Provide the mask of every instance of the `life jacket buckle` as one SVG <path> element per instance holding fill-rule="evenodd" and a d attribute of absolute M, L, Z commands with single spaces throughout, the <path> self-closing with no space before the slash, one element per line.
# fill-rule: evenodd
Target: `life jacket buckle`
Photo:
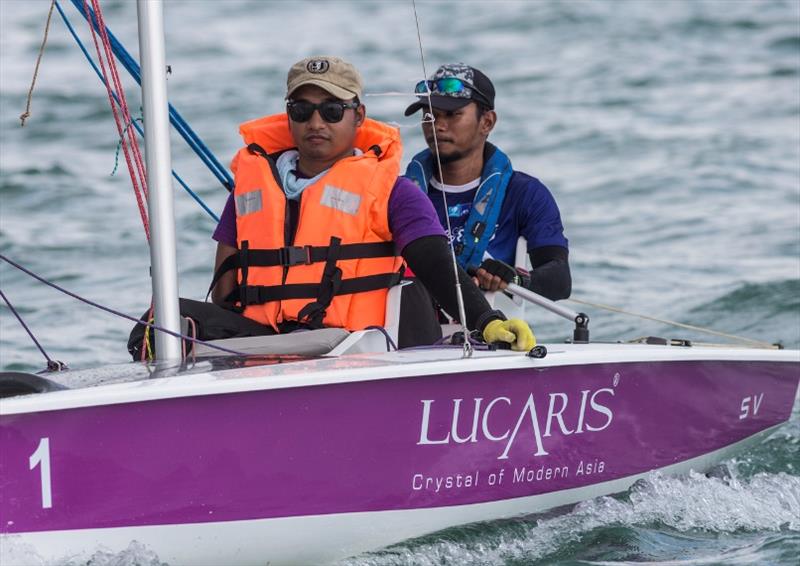
<path fill-rule="evenodd" d="M 258 304 L 262 303 L 260 296 L 259 290 L 257 287 L 247 286 L 239 287 L 243 292 L 240 298 L 240 302 L 242 307 Z"/>
<path fill-rule="evenodd" d="M 311 254 L 312 246 L 307 245 L 305 246 L 289 246 L 280 248 L 279 257 L 281 265 L 287 267 L 303 264 L 310 265 L 312 262 Z"/>

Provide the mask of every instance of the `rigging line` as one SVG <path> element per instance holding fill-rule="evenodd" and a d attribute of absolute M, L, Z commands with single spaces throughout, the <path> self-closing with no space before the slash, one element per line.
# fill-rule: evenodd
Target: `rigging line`
<path fill-rule="evenodd" d="M 201 197 L 191 190 L 182 178 L 173 170 L 172 173 L 173 176 L 184 189 L 203 209 L 209 215 L 218 223 L 220 219 L 217 214 L 213 212 L 201 198 Z"/>
<path fill-rule="evenodd" d="M 55 3 L 55 0 L 52 0 L 47 17 L 43 39 L 36 62 L 33 76 L 30 88 L 27 97 L 26 110 L 20 115 L 21 127 L 24 127 L 26 119 L 31 115 L 30 111 L 31 109 L 32 97 L 34 88 L 38 75 L 40 65 L 48 37 L 52 14 Z"/>
<path fill-rule="evenodd" d="M 143 173 L 140 159 L 135 159 L 138 148 L 134 141 L 133 147 L 129 148 L 124 138 L 122 123 L 130 122 L 130 118 L 125 101 L 125 94 L 113 71 L 116 66 L 112 57 L 107 63 L 112 71 L 113 89 L 108 75 L 96 32 L 89 19 L 89 9 L 88 0 L 83 0 L 83 7 L 88 21 L 105 85 L 115 123 L 121 140 L 123 140 L 123 149 L 138 207 L 148 243 L 150 239 L 148 216 L 143 200 L 142 194 L 147 197 L 146 177 Z M 117 95 L 117 105 L 115 105 L 115 98 L 112 94 L 115 88 Z M 130 152 L 134 152 L 135 166 L 132 162 Z M 108 50 L 104 42 L 104 52 Z M 143 188 L 138 187 L 141 181 Z"/>
<path fill-rule="evenodd" d="M 154 356 L 152 352 L 150 337 L 151 334 L 148 330 L 143 333 L 143 341 L 140 359 L 143 362 L 154 359 Z M 155 321 L 153 311 L 154 307 L 153 302 L 151 298 L 151 305 L 145 315 L 148 323 L 152 323 Z"/>
<path fill-rule="evenodd" d="M 186 122 L 170 103 L 169 107 L 170 121 L 175 129 L 189 146 L 217 179 L 229 192 L 233 186 L 233 181 L 227 171 L 219 162 L 211 151 Z M 141 85 L 141 78 L 138 64 L 125 49 L 110 30 L 105 27 L 112 49 L 124 67 L 137 83 Z M 74 31 L 66 15 L 56 0 L 56 7 L 70 32 L 99 77 L 106 84 L 91 57 L 83 46 L 80 39 Z M 91 19 L 86 19 L 93 25 L 92 30 L 99 30 L 97 20 L 90 8 Z M 72 4 L 85 19 L 86 15 L 77 4 L 82 0 L 72 0 Z M 195 201 L 200 198 L 190 192 Z M 141 130 L 137 126 L 137 131 L 142 134 Z"/>
<path fill-rule="evenodd" d="M 105 306 L 80 296 L 36 274 L 2 254 L 0 254 L 0 260 L 4 261 L 26 274 L 42 283 L 55 289 L 79 301 L 109 313 L 128 320 L 140 325 L 149 327 L 175 337 L 181 338 L 195 343 L 204 345 L 214 349 L 240 356 L 248 356 L 249 354 L 220 346 L 215 344 L 166 329 L 159 326 L 142 320 Z"/>
<path fill-rule="evenodd" d="M 55 5 L 70 33 L 83 53 L 85 57 L 103 85 L 108 86 L 99 69 L 78 36 L 66 15 L 61 8 L 60 3 L 56 0 Z M 173 168 L 172 175 L 190 196 L 217 222 L 219 222 L 219 218 L 206 204 L 183 180 Z M 133 125 L 140 136 L 144 137 L 143 131 L 139 124 L 134 121 Z M 118 97 L 115 91 L 111 93 L 118 102 Z"/>
<path fill-rule="evenodd" d="M 620 308 L 616 307 L 573 298 L 565 299 L 565 300 L 609 311 L 653 321 L 703 333 L 719 336 L 764 348 L 774 348 L 776 345 L 765 342 L 744 337 L 725 333 L 706 328 L 655 317 L 624 310 Z"/>
<path fill-rule="evenodd" d="M 427 73 L 422 38 L 415 0 L 412 0 L 419 49 L 423 75 L 423 80 L 426 87 L 426 91 L 430 121 L 430 126 L 433 136 L 436 162 L 440 180 L 444 185 L 445 181 L 443 174 L 435 125 L 435 119 L 431 99 L 430 87 L 427 82 Z M 469 331 L 467 327 L 465 307 L 461 285 L 458 275 L 458 266 L 454 248 L 454 236 L 452 232 L 445 191 L 442 191 L 442 195 L 444 207 L 444 215 L 446 220 L 448 240 L 450 249 L 459 315 L 463 333 L 465 337 L 469 336 Z M 463 357 L 467 358 L 472 356 L 473 349 L 469 340 L 465 338 L 463 346 Z M 423 121 L 427 118 L 423 115 Z"/>
<path fill-rule="evenodd" d="M 170 121 L 178 132 L 220 182 L 228 191 L 232 190 L 234 183 L 227 169 L 222 165 L 211 151 L 172 105 L 168 104 Z M 139 65 L 122 44 L 107 27 L 104 27 L 110 41 L 111 48 L 123 66 L 137 83 L 141 85 L 141 74 Z M 71 0 L 73 5 L 83 17 L 92 24 L 93 28 L 99 30 L 97 19 L 90 10 L 91 19 L 87 18 L 80 5 L 81 0 Z M 63 18 L 67 21 L 66 17 L 59 8 Z"/>
<path fill-rule="evenodd" d="M 386 92 L 364 93 L 364 97 L 402 97 L 407 99 L 408 95 L 408 91 L 384 91 Z"/>
<path fill-rule="evenodd" d="M 14 307 L 0 288 L 0 295 L 6 304 L 42 354 L 46 358 L 49 369 L 52 365 L 61 362 L 56 362 L 50 358 L 33 333 L 27 325 L 21 316 Z"/>
<path fill-rule="evenodd" d="M 105 24 L 103 14 L 98 0 L 91 0 L 94 11 L 94 15 L 98 24 L 100 36 L 108 65 L 114 85 L 114 87 L 119 94 L 120 109 L 125 123 L 130 123 L 132 120 L 126 98 L 123 85 L 119 75 L 117 66 L 114 60 L 114 54 L 109 41 L 108 30 Z M 143 194 L 147 197 L 148 191 L 145 167 L 137 141 L 133 131 L 128 130 L 127 136 L 128 140 L 131 145 L 131 151 L 135 160 L 143 189 Z M 87 0 L 84 0 L 84 5 L 87 10 L 88 16 L 88 5 Z M 121 134 L 124 139 L 125 135 L 124 130 Z"/>
<path fill-rule="evenodd" d="M 118 168 L 119 160 L 119 155 L 123 142 L 123 138 L 121 137 L 117 144 L 117 147 L 115 153 L 115 160 L 113 169 L 109 176 L 114 176 Z M 133 121 L 128 123 L 125 127 L 123 134 L 124 135 L 133 124 L 137 122 L 143 122 L 143 119 L 140 115 L 140 117 L 133 119 Z"/>

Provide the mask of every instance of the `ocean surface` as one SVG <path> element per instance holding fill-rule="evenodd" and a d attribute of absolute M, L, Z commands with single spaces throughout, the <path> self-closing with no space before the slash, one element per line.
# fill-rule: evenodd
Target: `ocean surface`
<path fill-rule="evenodd" d="M 540 178 L 552 190 L 560 206 L 570 247 L 574 299 L 796 348 L 800 347 L 800 1 L 716 0 L 530 1 L 416 3 L 427 74 L 444 62 L 462 61 L 482 69 L 496 83 L 499 121 L 490 139 L 509 154 L 516 168 Z M 123 159 L 116 168 L 117 135 L 105 92 L 58 15 L 54 15 L 26 126 L 19 127 L 50 2 L 43 0 L 1 0 L 0 5 L 0 253 L 81 296 L 136 317 L 150 304 L 149 253 Z M 348 560 L 351 565 L 544 564 L 797 565 L 800 554 L 800 410 L 796 401 L 792 420 L 760 445 L 723 464 L 716 474 L 673 478 L 652 476 L 620 496 L 597 499 L 549 514 L 453 529 Z M 365 78 L 368 115 L 400 124 L 408 157 L 423 146 L 417 119 L 402 116 L 414 84 L 424 75 L 412 2 L 175 0 L 165 4 L 170 100 L 224 164 L 239 147 L 238 123 L 281 110 L 287 68 L 310 54 L 338 54 L 354 62 Z M 77 368 L 127 360 L 126 341 L 132 323 L 70 299 L 2 262 L 0 286 L 50 356 Z M 210 236 L 216 222 L 176 185 L 177 246 L 181 296 L 202 299 L 211 277 L 215 245 Z M 581 303 L 565 303 L 590 314 L 593 338 L 617 340 L 652 335 L 712 342 L 721 338 Z M 46 361 L 5 305 L 0 304 L 0 370 L 40 371 Z M 177 135 L 173 135 L 173 167 L 214 211 L 220 213 L 228 194 Z M 117 565 L 162 565 L 153 552 L 134 541 L 124 552 L 96 551 L 89 561 L 66 558 L 58 564 Z M 135 2 L 102 1 L 107 25 L 136 56 Z M 570 325 L 543 311 L 529 314 L 540 342 L 562 341 L 571 335 Z M 45 564 L 35 554 L 0 548 L 0 563 Z M 68 0 L 61 0 L 66 13 L 92 51 L 88 29 Z M 128 100 L 138 117 L 139 93 L 125 74 Z"/>

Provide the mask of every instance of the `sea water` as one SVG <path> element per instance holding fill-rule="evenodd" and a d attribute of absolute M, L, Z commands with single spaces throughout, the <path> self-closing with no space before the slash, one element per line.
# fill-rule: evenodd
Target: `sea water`
<path fill-rule="evenodd" d="M 499 121 L 490 139 L 509 154 L 516 168 L 540 178 L 552 190 L 560 206 L 570 247 L 574 299 L 800 348 L 800 4 L 795 0 L 416 2 L 427 73 L 443 62 L 462 61 L 482 69 L 496 84 Z M 0 11 L 0 252 L 79 295 L 137 317 L 149 306 L 148 250 L 123 158 L 116 159 L 117 136 L 106 93 L 58 16 L 54 15 L 26 126 L 19 128 L 49 5 L 47 0 L 1 0 Z M 349 560 L 349 564 L 796 564 L 800 549 L 800 418 L 796 405 L 791 421 L 758 446 L 723 464 L 714 474 L 672 478 L 653 475 L 619 496 L 597 499 L 544 515 L 453 529 Z M 170 99 L 224 164 L 239 148 L 238 123 L 281 110 L 287 67 L 305 55 L 338 54 L 354 62 L 365 77 L 368 115 L 400 124 L 407 158 L 424 146 L 416 117 L 403 117 L 411 89 L 424 74 L 412 2 L 284 2 L 196 0 L 165 3 Z M 3 263 L 0 267 L 0 286 L 50 356 L 77 368 L 125 360 L 130 323 L 67 298 Z M 180 295 L 201 299 L 210 281 L 215 245 L 210 236 L 216 222 L 178 187 L 176 209 Z M 718 338 L 582 304 L 565 303 L 590 314 L 593 338 L 614 339 L 653 335 L 711 342 Z M 45 366 L 43 357 L 5 305 L 0 305 L 0 369 L 38 371 Z M 174 134 L 173 167 L 214 211 L 220 213 L 228 193 Z M 152 551 L 133 541 L 125 551 L 88 550 L 87 556 L 60 564 L 162 564 Z M 136 57 L 135 3 L 102 1 L 107 24 Z M 547 312 L 528 314 L 541 341 L 561 341 L 570 336 L 570 326 Z M 0 548 L 0 564 L 42 564 L 34 548 Z M 68 1 L 63 7 L 93 53 L 88 30 Z M 126 75 L 128 99 L 135 118 L 140 115 L 139 95 Z"/>

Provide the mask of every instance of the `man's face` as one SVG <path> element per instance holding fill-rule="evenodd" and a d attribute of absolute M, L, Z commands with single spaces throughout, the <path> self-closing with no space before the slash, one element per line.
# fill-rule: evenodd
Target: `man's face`
<path fill-rule="evenodd" d="M 493 116 L 494 112 L 488 111 L 479 118 L 477 104 L 472 102 L 457 110 L 449 111 L 433 109 L 434 123 L 423 121 L 423 133 L 430 149 L 435 152 L 438 143 L 439 155 L 442 164 L 450 163 L 472 155 L 476 152 L 482 152 L 485 141 L 494 124 Z M 434 127 L 437 138 L 434 143 Z M 427 108 L 422 111 L 428 113 Z"/>
<path fill-rule="evenodd" d="M 319 110 L 314 111 L 309 120 L 305 122 L 296 122 L 289 118 L 289 127 L 295 144 L 302 158 L 308 160 L 332 163 L 352 152 L 358 126 L 363 122 L 365 115 L 364 105 L 356 109 L 346 109 L 341 121 L 333 123 L 326 122 L 320 114 Z M 294 102 L 302 100 L 315 104 L 327 101 L 340 101 L 326 91 L 314 85 L 304 85 L 292 93 L 291 98 Z"/>

